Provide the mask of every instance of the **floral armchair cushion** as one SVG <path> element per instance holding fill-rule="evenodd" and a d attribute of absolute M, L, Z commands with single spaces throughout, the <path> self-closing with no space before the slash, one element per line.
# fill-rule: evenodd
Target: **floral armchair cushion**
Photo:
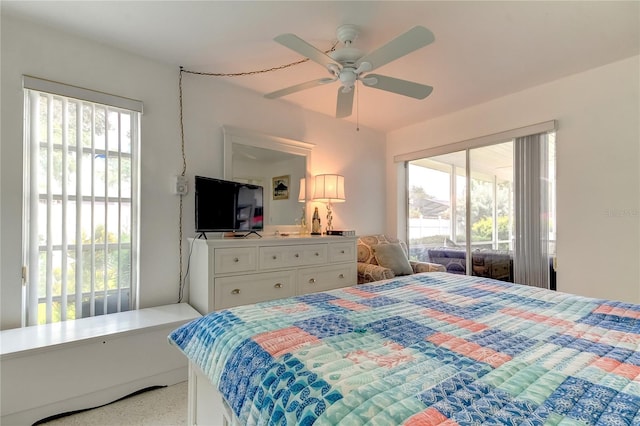
<path fill-rule="evenodd" d="M 381 244 L 389 244 L 393 243 L 400 244 L 408 259 L 408 250 L 405 243 L 395 238 L 388 237 L 382 234 L 376 235 L 363 236 L 358 239 L 357 250 L 357 260 L 358 282 L 359 284 L 387 279 L 395 277 L 395 274 L 392 269 L 380 266 L 376 260 L 374 247 Z M 447 271 L 442 265 L 424 262 L 409 261 L 414 273 L 442 271 Z"/>

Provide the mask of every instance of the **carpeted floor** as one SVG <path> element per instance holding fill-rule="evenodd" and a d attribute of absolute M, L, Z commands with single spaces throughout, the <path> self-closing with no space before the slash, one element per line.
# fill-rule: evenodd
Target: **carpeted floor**
<path fill-rule="evenodd" d="M 63 417 L 39 424 L 50 426 L 78 425 L 87 426 L 131 426 L 135 425 L 156 426 L 175 426 L 187 424 L 187 381 L 178 384 L 141 393 L 104 406 Z"/>

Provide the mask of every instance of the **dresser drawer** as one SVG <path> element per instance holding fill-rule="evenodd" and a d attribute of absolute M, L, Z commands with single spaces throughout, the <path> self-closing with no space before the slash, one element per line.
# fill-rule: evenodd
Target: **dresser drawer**
<path fill-rule="evenodd" d="M 303 264 L 303 252 L 300 246 L 273 246 L 271 247 L 260 247 L 259 252 L 259 261 L 260 269 L 270 269 L 288 267 L 299 266 Z"/>
<path fill-rule="evenodd" d="M 357 273 L 355 264 L 346 264 L 342 265 L 325 266 L 313 268 L 306 268 L 298 270 L 298 294 L 302 294 L 330 290 L 355 285 L 357 282 Z"/>
<path fill-rule="evenodd" d="M 261 247 L 259 253 L 259 257 L 260 269 L 269 269 L 304 266 L 319 264 L 323 264 L 327 262 L 327 244 L 318 244 L 316 245 L 303 245 L 283 246 Z"/>
<path fill-rule="evenodd" d="M 341 243 L 333 243 L 329 244 L 329 262 L 343 262 L 352 261 L 356 259 L 356 246 L 354 242 L 343 242 Z"/>
<path fill-rule="evenodd" d="M 309 245 L 303 246 L 303 265 L 310 265 L 325 264 L 328 260 L 327 247 L 326 243 L 321 245 Z"/>
<path fill-rule="evenodd" d="M 248 272 L 257 270 L 256 247 L 241 247 L 239 248 L 225 248 L 215 249 L 214 253 L 215 259 L 215 273 L 220 274 L 238 272 Z"/>
<path fill-rule="evenodd" d="M 215 298 L 214 309 L 217 310 L 264 301 L 293 296 L 296 294 L 295 281 L 295 271 L 285 271 L 281 272 L 275 272 L 218 278 L 215 279 Z"/>

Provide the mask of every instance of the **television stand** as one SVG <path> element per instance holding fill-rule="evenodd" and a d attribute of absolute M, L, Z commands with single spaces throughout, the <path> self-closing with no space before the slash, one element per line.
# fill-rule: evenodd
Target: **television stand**
<path fill-rule="evenodd" d="M 257 231 L 253 230 L 245 234 L 239 235 L 234 233 L 234 237 L 239 238 L 245 238 L 252 234 L 254 234 L 258 236 L 259 238 L 263 238 L 262 237 Z"/>

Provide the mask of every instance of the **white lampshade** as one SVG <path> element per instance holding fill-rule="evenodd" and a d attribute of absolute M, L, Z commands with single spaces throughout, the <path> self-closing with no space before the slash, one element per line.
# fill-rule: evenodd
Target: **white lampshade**
<path fill-rule="evenodd" d="M 301 178 L 300 181 L 300 186 L 298 200 L 300 202 L 305 202 L 306 200 L 306 180 L 305 178 Z"/>
<path fill-rule="evenodd" d="M 330 203 L 345 202 L 344 176 L 333 174 L 323 174 L 315 176 L 314 201 L 318 201 Z"/>

